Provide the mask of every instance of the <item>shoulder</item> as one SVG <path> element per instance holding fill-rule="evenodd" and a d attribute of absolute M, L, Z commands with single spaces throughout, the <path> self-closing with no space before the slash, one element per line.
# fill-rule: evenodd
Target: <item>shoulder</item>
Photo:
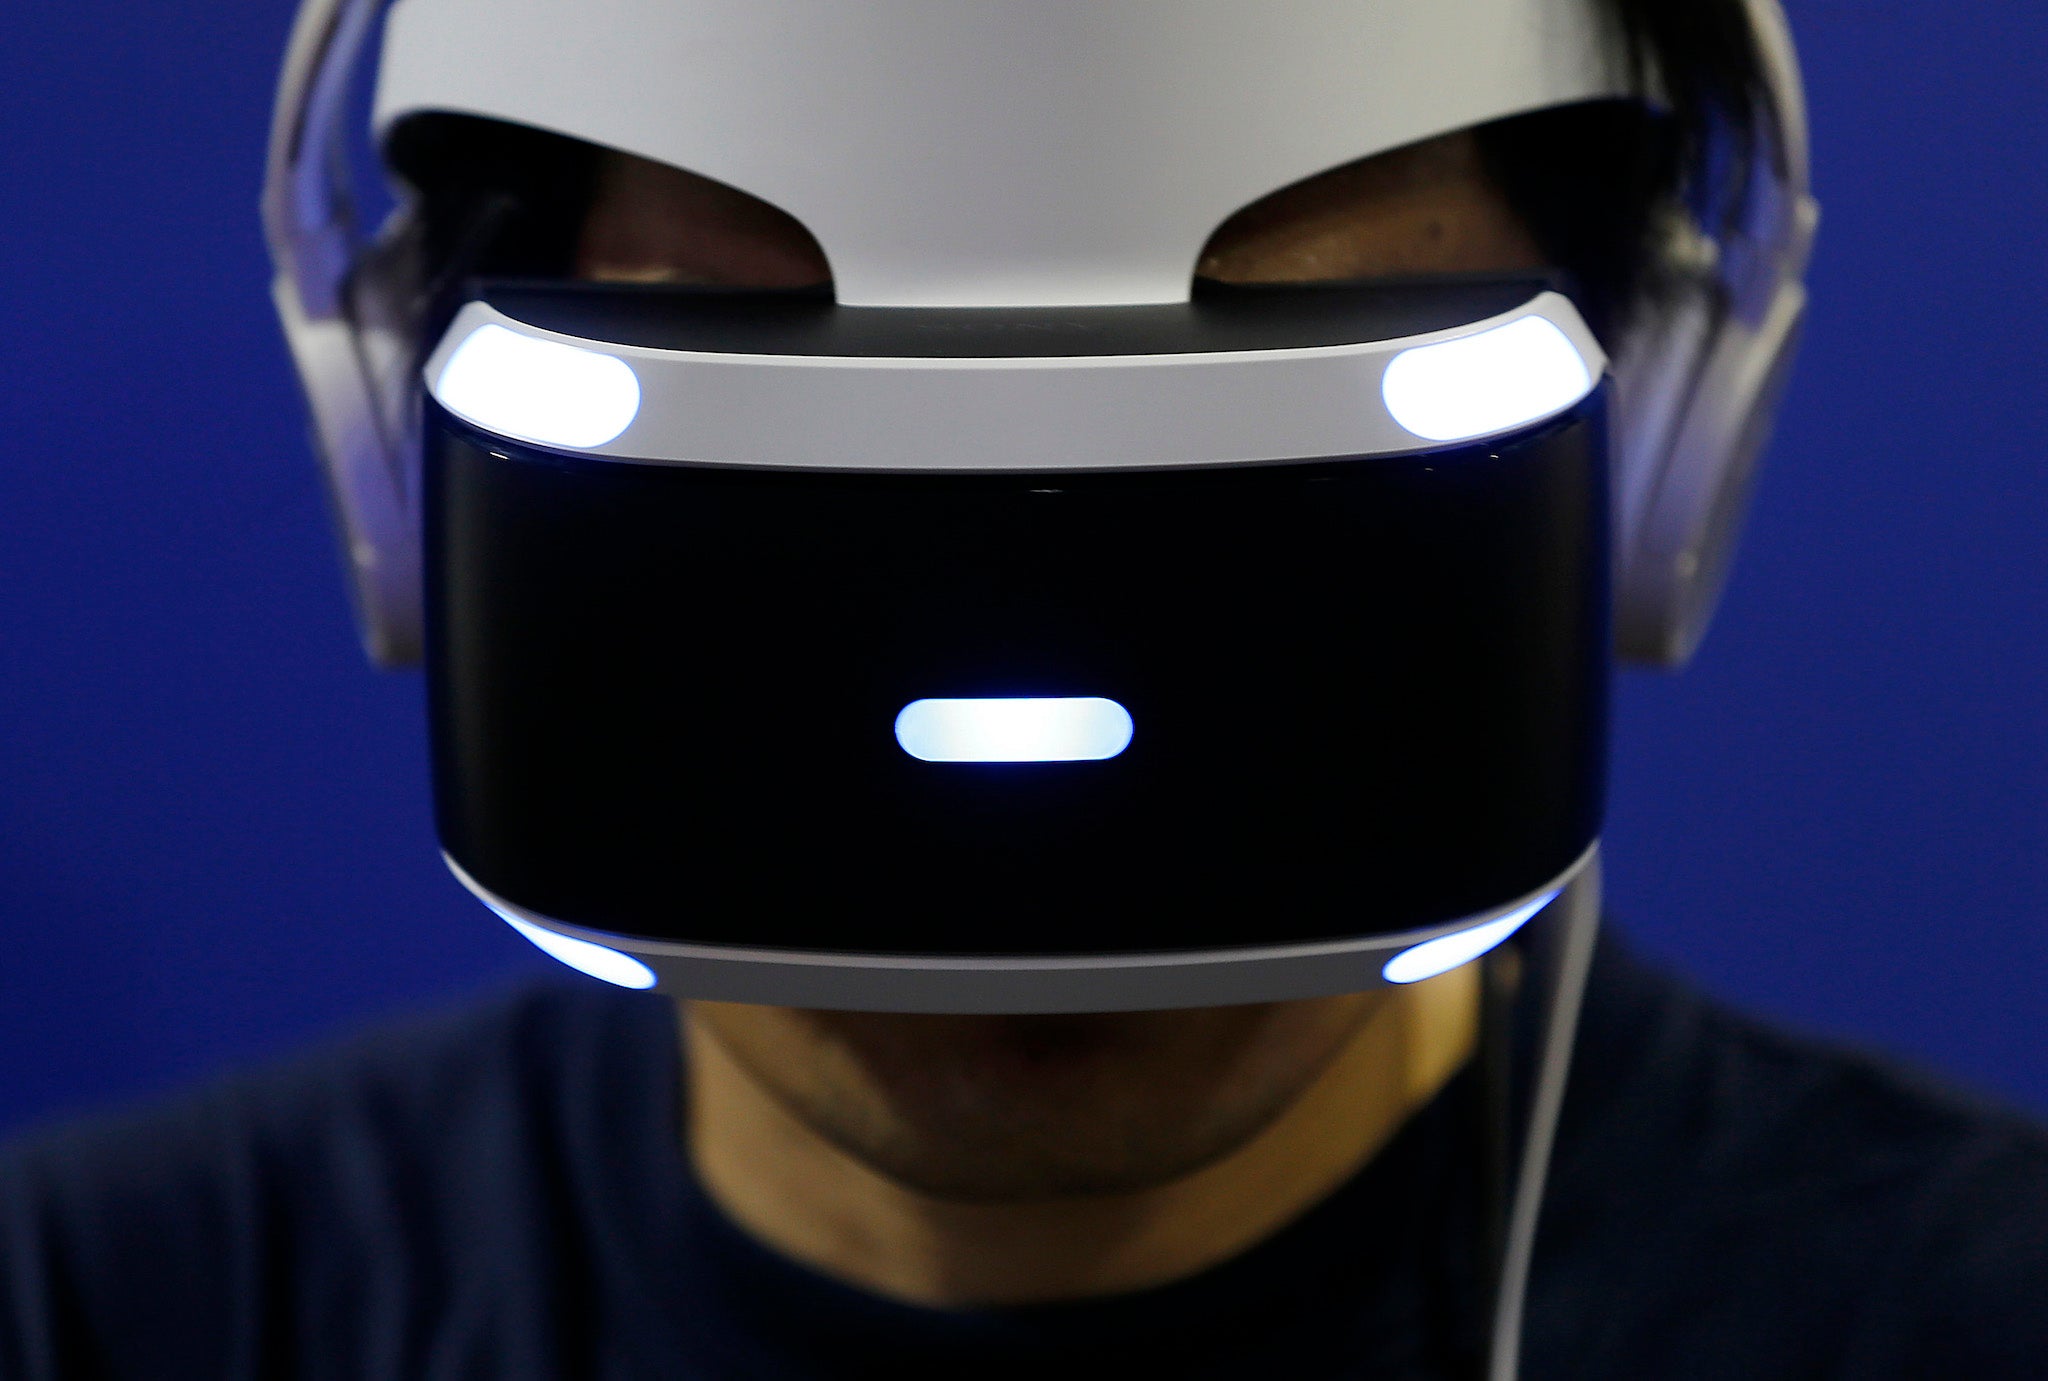
<path fill-rule="evenodd" d="M 215 1175 L 229 1168 L 259 1174 L 266 1162 L 346 1162 L 355 1167 L 371 1148 L 358 1135 L 421 1155 L 457 1155 L 467 1144 L 501 1135 L 506 1114 L 544 1116 L 549 1108 L 605 1099 L 617 1086 L 645 1079 L 648 1066 L 672 1061 L 673 1017 L 661 999 L 545 982 L 494 994 L 446 1010 L 386 1025 L 264 1068 L 238 1074 L 147 1104 L 46 1129 L 0 1149 L 0 1172 L 6 1184 L 109 1189 L 133 1180 L 152 1184 L 187 1162 Z"/>
<path fill-rule="evenodd" d="M 266 1317 L 303 1310 L 405 1310 L 409 1265 L 429 1256 L 480 1261 L 525 1250 L 574 1176 L 571 1143 L 605 1121 L 613 1105 L 635 1124 L 667 1115 L 648 1106 L 648 1088 L 674 1060 L 665 1002 L 551 985 L 496 996 L 455 1011 L 401 1025 L 147 1107 L 48 1130 L 0 1151 L 0 1375 L 257 1375 L 269 1369 L 250 1351 L 268 1347 Z"/>
<path fill-rule="evenodd" d="M 1648 1370 L 1673 1379 L 1704 1375 L 1889 1377 L 1937 1374 L 1997 1377 L 2032 1375 L 2048 1345 L 2040 1301 L 2048 1298 L 2048 1132 L 2032 1120 L 1893 1061 L 1786 1033 L 1731 1010 L 1605 944 L 1596 970 L 1539 1248 L 1559 1290 L 1580 1296 L 1555 1315 L 1575 1350 L 1660 1360 Z"/>

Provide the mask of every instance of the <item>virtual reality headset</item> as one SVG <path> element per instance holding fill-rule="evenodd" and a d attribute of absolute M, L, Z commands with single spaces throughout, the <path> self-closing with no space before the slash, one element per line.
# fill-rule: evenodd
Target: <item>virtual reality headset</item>
<path fill-rule="evenodd" d="M 402 218 L 376 247 L 351 249 L 322 149 L 374 5 L 309 5 L 288 64 L 267 209 L 282 266 L 277 295 L 320 421 L 372 651 L 393 662 L 425 649 L 441 844 L 459 879 L 543 949 L 612 981 L 734 1001 L 922 1011 L 1084 1011 L 1270 1000 L 1422 979 L 1486 950 L 1590 874 L 1601 822 L 1608 665 L 1616 633 L 1665 658 L 1688 651 L 1706 616 L 1804 299 L 1798 280 L 1812 221 L 1790 49 L 1776 55 L 1776 160 L 1727 254 L 1611 365 L 1564 284 L 1542 275 L 1467 275 L 1293 287 L 1195 285 L 1194 255 L 1229 212 L 1304 176 L 1443 131 L 1634 89 L 1594 8 L 1562 0 L 1061 6 L 1016 0 L 961 5 L 400 0 L 387 21 L 378 124 L 444 111 L 521 123 L 711 176 L 787 209 L 814 232 L 833 268 L 829 294 L 483 279 L 427 305 Z"/>
<path fill-rule="evenodd" d="M 974 989 L 1005 1006 L 1055 986 L 1086 1005 L 1243 999 L 1247 941 L 1271 951 L 1275 986 L 1308 946 L 1325 972 L 1349 954 L 1346 986 L 1371 986 L 1398 951 L 1526 909 L 1560 889 L 1598 832 L 1608 611 L 1600 351 L 1569 301 L 1540 281 L 1500 279 L 1215 293 L 1167 306 L 997 309 L 875 308 L 639 287 L 487 287 L 462 309 L 427 366 L 427 639 L 443 847 L 477 894 L 527 925 L 617 944 L 725 995 L 754 995 L 725 946 L 786 970 L 793 954 L 1000 957 L 995 968 L 817 967 L 798 984 L 813 1005 Z M 1020 971 L 1035 953 L 1147 961 Z"/>

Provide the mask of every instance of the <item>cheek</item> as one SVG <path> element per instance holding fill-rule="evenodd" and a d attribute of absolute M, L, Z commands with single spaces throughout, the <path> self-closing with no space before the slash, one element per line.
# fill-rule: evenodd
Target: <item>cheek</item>
<path fill-rule="evenodd" d="M 1326 1069 L 1387 999 L 1384 992 L 1377 992 L 1273 1005 L 1260 1023 L 1224 1034 L 1228 1040 L 1207 1051 L 1191 1051 L 1187 1063 L 1206 1079 L 1210 1098 L 1219 1109 L 1234 1110 L 1239 1117 L 1275 1115 L 1291 1103 Z"/>
<path fill-rule="evenodd" d="M 825 1055 L 819 1027 L 810 1019 L 814 1014 L 795 1009 L 700 1001 L 685 1001 L 683 1028 L 689 1040 L 712 1039 L 756 1081 L 777 1091 L 813 1080 Z"/>

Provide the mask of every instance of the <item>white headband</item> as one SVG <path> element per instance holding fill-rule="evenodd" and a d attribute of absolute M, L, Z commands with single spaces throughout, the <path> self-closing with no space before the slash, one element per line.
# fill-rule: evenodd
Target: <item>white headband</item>
<path fill-rule="evenodd" d="M 1623 43 L 1592 0 L 788 0 L 399 0 L 389 15 L 375 113 L 380 132 L 415 112 L 450 111 L 509 120 L 609 146 L 723 181 L 788 210 L 819 238 L 842 304 L 908 306 L 1090 305 L 1184 301 L 1201 246 L 1222 219 L 1265 194 L 1326 169 L 1451 130 L 1566 102 L 1629 93 Z"/>

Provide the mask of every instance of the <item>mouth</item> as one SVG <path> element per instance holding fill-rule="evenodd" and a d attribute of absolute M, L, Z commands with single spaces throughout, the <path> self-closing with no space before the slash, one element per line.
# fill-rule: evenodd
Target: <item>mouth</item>
<path fill-rule="evenodd" d="M 893 1091 L 920 1099 L 1001 1096 L 1005 1098 L 1076 1097 L 1091 1089 L 1134 1079 L 1150 1082 L 1191 1064 L 1190 1037 L 1198 1047 L 1211 1044 L 1216 1034 L 1191 1032 L 1170 1013 L 1141 1012 L 1072 1015 L 936 1016 L 847 1013 L 817 1014 L 829 1039 L 842 1044 L 869 1075 Z M 1238 1019 L 1248 1026 L 1257 1020 L 1249 1009 Z"/>

